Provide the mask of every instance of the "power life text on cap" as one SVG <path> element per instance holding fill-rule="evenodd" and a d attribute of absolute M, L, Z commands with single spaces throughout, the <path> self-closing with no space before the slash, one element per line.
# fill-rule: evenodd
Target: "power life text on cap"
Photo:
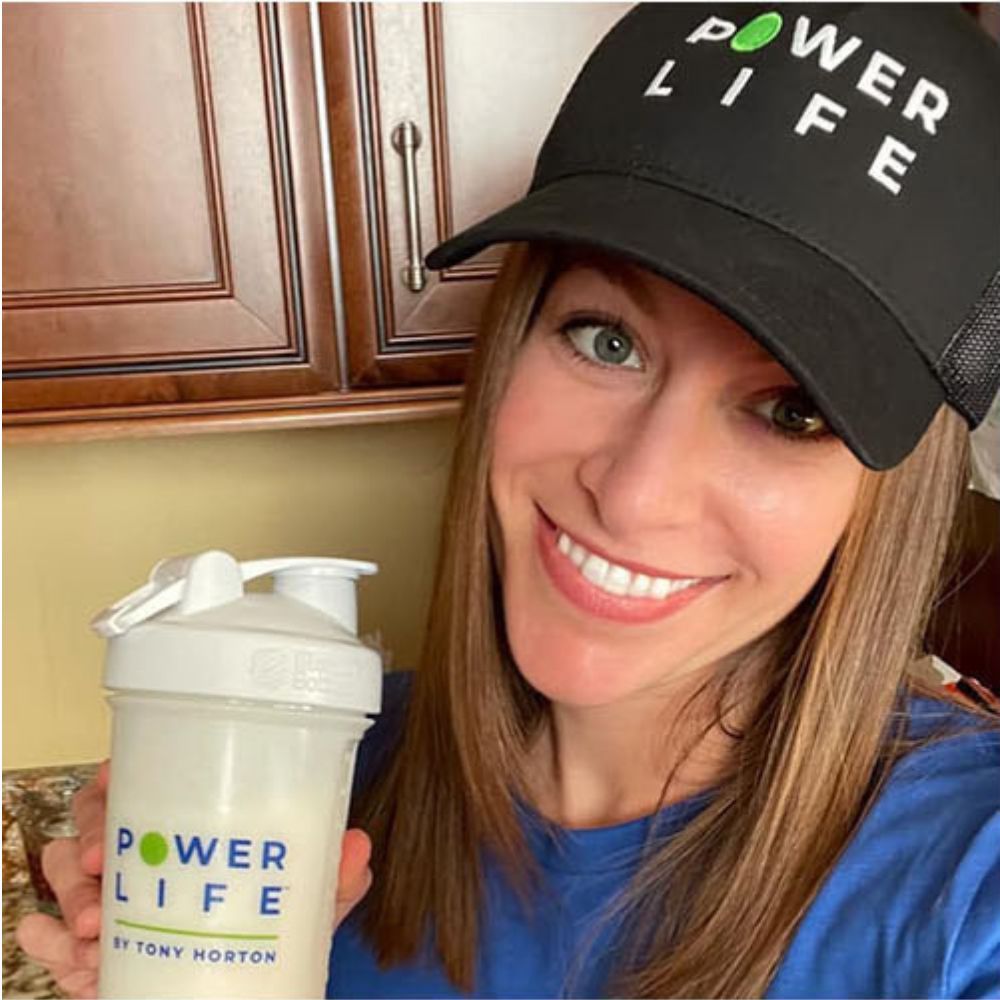
<path fill-rule="evenodd" d="M 587 245 L 617 253 L 685 285 L 725 311 L 760 340 L 803 383 L 828 421 L 864 464 L 888 469 L 910 453 L 941 403 L 953 405 L 973 427 L 984 417 L 1000 383 L 1000 50 L 958 6 L 934 4 L 797 4 L 779 5 L 647 3 L 630 10 L 593 52 L 565 100 L 540 153 L 528 196 L 437 247 L 426 260 L 431 268 L 446 268 L 499 241 L 550 240 Z"/>

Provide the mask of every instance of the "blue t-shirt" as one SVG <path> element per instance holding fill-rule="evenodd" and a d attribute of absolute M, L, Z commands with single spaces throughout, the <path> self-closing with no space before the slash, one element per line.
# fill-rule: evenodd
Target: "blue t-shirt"
<path fill-rule="evenodd" d="M 1000 997 L 1000 732 L 968 731 L 910 753 L 895 765 L 887 784 L 801 922 L 765 996 L 776 998 L 839 997 Z M 528 840 L 543 874 L 543 897 L 528 914 L 497 871 L 487 867 L 475 997 L 601 996 L 612 965 L 614 926 L 603 921 L 607 906 L 629 881 L 649 828 L 650 818 L 599 829 L 562 831 L 555 838 L 548 826 L 526 811 L 522 817 Z M 334 935 L 327 997 L 459 997 L 432 953 L 416 962 L 382 971 L 351 918 Z M 365 782 L 398 721 L 410 678 L 388 674 L 384 717 L 368 736 L 358 775 Z M 921 735 L 964 714 L 930 699 L 912 700 L 910 735 Z M 679 829 L 703 807 L 709 794 L 670 806 L 660 813 L 657 833 Z M 720 942 L 719 961 L 725 961 L 725 944 Z M 580 953 L 587 957 L 581 970 L 576 964 Z"/>

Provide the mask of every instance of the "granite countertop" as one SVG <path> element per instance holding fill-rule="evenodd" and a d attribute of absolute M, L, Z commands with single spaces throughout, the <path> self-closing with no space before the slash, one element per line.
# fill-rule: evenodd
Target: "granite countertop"
<path fill-rule="evenodd" d="M 29 959 L 18 946 L 15 939 L 15 928 L 23 915 L 39 911 L 56 912 L 50 891 L 41 873 L 39 859 L 41 848 L 48 839 L 73 834 L 69 805 L 73 793 L 95 773 L 96 764 L 3 771 L 3 963 L 2 994 L 4 998 L 60 998 L 64 996 L 46 971 Z"/>

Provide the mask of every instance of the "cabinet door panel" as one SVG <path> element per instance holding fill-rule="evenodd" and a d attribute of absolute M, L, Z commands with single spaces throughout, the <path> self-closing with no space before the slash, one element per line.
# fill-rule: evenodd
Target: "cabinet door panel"
<path fill-rule="evenodd" d="M 565 4 L 529 3 L 421 4 L 323 5 L 328 82 L 348 325 L 352 331 L 349 362 L 351 383 L 357 385 L 458 379 L 501 253 L 496 247 L 439 276 L 428 272 L 425 287 L 417 293 L 408 287 L 403 272 L 410 253 L 403 160 L 393 145 L 393 131 L 405 120 L 414 123 L 422 139 L 415 156 L 421 252 L 524 193 L 541 140 L 584 57 L 608 28 L 632 5 L 625 3 Z"/>
<path fill-rule="evenodd" d="M 8 411 L 220 399 L 316 392 L 338 387 L 308 15 L 306 4 L 119 4 L 18 4 L 4 8 L 4 356 Z"/>
<path fill-rule="evenodd" d="M 590 49 L 631 5 L 620 3 L 575 4 L 559 3 L 532 4 L 511 17 L 508 3 L 486 3 L 477 5 L 445 5 L 440 9 L 438 29 L 444 40 L 444 80 L 447 91 L 446 115 L 448 146 L 445 152 L 450 183 L 442 193 L 441 236 L 452 235 L 524 195 L 534 166 L 534 160 L 564 96 Z M 502 255 L 497 249 L 486 249 L 477 259 L 478 263 L 497 265 Z M 446 86 L 453 81 L 463 81 L 461 86 Z"/>
<path fill-rule="evenodd" d="M 174 54 L 189 44 L 189 28 L 183 7 L 162 4 L 145 11 L 126 4 L 117 9 L 99 4 L 85 11 L 34 10 L 29 6 L 10 6 L 4 13 L 4 29 L 16 39 L 4 52 L 4 91 L 13 96 L 4 106 L 4 130 L 17 140 L 4 148 L 5 200 L 3 231 L 5 244 L 18 248 L 3 259 L 3 288 L 16 290 L 15 299 L 36 299 L 53 289 L 72 289 L 93 296 L 147 287 L 219 286 L 215 254 L 218 241 L 217 215 L 202 173 L 202 137 L 197 114 L 199 84 L 191 59 L 179 63 Z M 163 93 L 173 93 L 174 100 L 158 102 Z M 141 183 L 121 183 L 126 178 L 142 178 Z"/>

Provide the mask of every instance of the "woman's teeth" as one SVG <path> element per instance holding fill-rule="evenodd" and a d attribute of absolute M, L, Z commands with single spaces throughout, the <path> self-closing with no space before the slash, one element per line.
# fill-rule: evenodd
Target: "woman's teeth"
<path fill-rule="evenodd" d="M 608 593 L 619 596 L 642 597 L 660 600 L 700 582 L 704 578 L 672 579 L 649 576 L 631 571 L 589 552 L 569 537 L 565 532 L 558 531 L 557 547 L 559 551 L 569 558 L 589 582 Z"/>

